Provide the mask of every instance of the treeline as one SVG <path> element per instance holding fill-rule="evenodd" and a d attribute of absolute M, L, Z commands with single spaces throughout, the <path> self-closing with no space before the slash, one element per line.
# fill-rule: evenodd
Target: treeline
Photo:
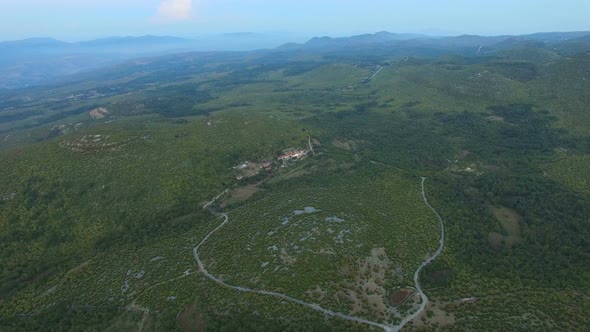
<path fill-rule="evenodd" d="M 453 155 L 453 148 L 446 138 L 440 136 L 437 124 L 425 117 L 417 118 L 409 118 L 399 113 L 382 113 L 373 111 L 379 106 L 371 100 L 356 104 L 352 110 L 335 113 L 326 113 L 304 120 L 311 127 L 319 127 L 318 131 L 325 134 L 319 139 L 329 142 L 336 138 L 352 140 L 361 144 L 360 152 L 368 159 L 388 164 L 409 170 L 435 170 L 443 168 L 447 165 L 447 158 Z"/>

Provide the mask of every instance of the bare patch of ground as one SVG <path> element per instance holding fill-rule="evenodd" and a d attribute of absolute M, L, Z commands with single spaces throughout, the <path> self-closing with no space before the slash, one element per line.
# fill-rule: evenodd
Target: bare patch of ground
<path fill-rule="evenodd" d="M 327 292 L 323 290 L 318 286 L 317 285 L 316 289 L 308 291 L 306 291 L 306 294 L 313 299 L 318 302 L 321 302 L 325 297 L 327 293 Z"/>
<path fill-rule="evenodd" d="M 492 232 L 488 234 L 488 242 L 493 249 L 498 250 L 502 249 L 504 246 L 504 236 L 501 234 L 496 232 Z"/>
<path fill-rule="evenodd" d="M 414 327 L 419 330 L 424 328 L 430 330 L 436 330 L 442 327 L 446 327 L 451 326 L 455 323 L 455 316 L 451 313 L 445 311 L 435 302 L 429 302 L 426 307 L 424 311 L 414 320 Z"/>
<path fill-rule="evenodd" d="M 226 199 L 220 204 L 221 208 L 224 208 L 232 204 L 245 201 L 252 197 L 255 193 L 259 191 L 258 184 L 249 184 L 249 185 L 242 187 L 236 189 L 231 192 L 230 196 Z"/>
<path fill-rule="evenodd" d="M 186 307 L 177 315 L 177 319 L 181 326 L 181 330 L 184 332 L 192 332 L 196 331 L 198 332 L 202 332 L 206 331 L 206 325 L 204 320 L 197 305 L 193 303 Z"/>
<path fill-rule="evenodd" d="M 69 150 L 73 152 L 88 152 L 111 151 L 117 151 L 123 146 L 131 140 L 129 139 L 122 141 L 112 141 L 109 135 L 105 136 L 98 134 L 94 135 L 85 135 L 81 137 L 67 140 L 60 142 L 60 146 Z"/>
<path fill-rule="evenodd" d="M 69 270 L 66 274 L 67 275 L 75 274 L 81 271 L 85 268 L 90 264 L 90 261 L 85 261 L 79 265 Z"/>
<path fill-rule="evenodd" d="M 491 246 L 496 249 L 499 249 L 503 247 L 510 248 L 521 240 L 521 235 L 520 222 L 522 218 L 518 212 L 512 209 L 505 207 L 498 207 L 489 205 L 489 208 L 500 224 L 504 234 L 501 234 L 497 232 L 490 233 L 488 237 Z"/>
<path fill-rule="evenodd" d="M 259 163 L 253 162 L 248 162 L 241 164 L 238 169 L 239 169 L 242 176 L 245 177 L 251 177 L 256 175 L 260 172 L 261 166 Z"/>
<path fill-rule="evenodd" d="M 522 218 L 515 210 L 504 207 L 491 207 L 492 211 L 494 215 L 501 224 L 503 228 L 509 235 L 514 236 L 520 236 L 520 230 L 519 223 Z"/>
<path fill-rule="evenodd" d="M 486 119 L 489 121 L 504 122 L 504 117 L 498 116 L 488 116 Z"/>
<path fill-rule="evenodd" d="M 288 254 L 286 250 L 285 249 L 281 249 L 280 256 L 279 256 L 281 260 L 284 265 L 293 265 L 297 260 L 296 258 Z"/>
<path fill-rule="evenodd" d="M 337 284 L 341 288 L 334 296 L 339 303 L 345 302 L 350 305 L 352 314 L 362 314 L 385 321 L 389 320 L 391 311 L 387 304 L 387 293 L 385 285 L 391 275 L 392 267 L 392 263 L 386 254 L 384 248 L 376 248 L 371 251 L 371 255 L 365 258 L 353 260 L 345 260 L 341 266 L 340 273 L 347 279 Z"/>
<path fill-rule="evenodd" d="M 396 307 L 402 305 L 414 294 L 414 290 L 413 289 L 405 288 L 401 288 L 391 293 L 388 300 L 389 304 Z"/>
<path fill-rule="evenodd" d="M 111 113 L 105 108 L 103 107 L 99 107 L 101 108 L 97 108 L 90 111 L 89 114 L 92 118 L 93 119 L 101 119 Z"/>
<path fill-rule="evenodd" d="M 356 150 L 358 146 L 357 146 L 356 142 L 355 142 L 351 140 L 341 140 L 335 139 L 332 141 L 332 145 L 336 146 L 335 147 L 349 151 L 351 151 Z"/>

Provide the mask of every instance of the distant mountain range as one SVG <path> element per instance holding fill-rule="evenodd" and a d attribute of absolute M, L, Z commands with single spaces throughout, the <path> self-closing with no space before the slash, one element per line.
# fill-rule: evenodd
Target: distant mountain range
<path fill-rule="evenodd" d="M 326 56 L 335 55 L 342 57 L 343 50 L 352 57 L 359 55 L 386 54 L 392 58 L 406 56 L 438 56 L 451 53 L 464 56 L 480 56 L 498 54 L 509 49 L 522 48 L 530 48 L 547 51 L 557 50 L 562 53 L 575 53 L 589 51 L 590 32 L 553 32 L 514 36 L 488 36 L 466 35 L 447 37 L 435 37 L 418 34 L 399 34 L 382 31 L 377 33 L 335 38 L 329 37 L 315 37 L 304 43 L 284 43 L 288 37 L 247 32 L 226 34 L 192 39 L 164 36 L 114 37 L 78 42 L 65 42 L 50 38 L 36 38 L 14 41 L 0 42 L 0 88 L 9 89 L 49 83 L 60 77 L 111 65 L 134 58 L 197 51 L 246 51 L 258 49 L 271 49 L 271 52 L 285 52 L 314 53 Z"/>
<path fill-rule="evenodd" d="M 355 47 L 356 48 L 368 46 L 372 48 L 392 47 L 417 47 L 426 46 L 434 49 L 438 47 L 447 48 L 475 47 L 484 46 L 490 47 L 494 46 L 499 49 L 521 45 L 541 47 L 547 45 L 563 43 L 565 42 L 572 43 L 579 39 L 590 38 L 590 31 L 583 32 L 561 32 L 539 33 L 524 35 L 483 36 L 473 35 L 465 35 L 444 37 L 434 37 L 425 35 L 413 34 L 400 34 L 385 32 L 380 32 L 373 34 L 367 34 L 348 37 L 335 38 L 327 37 L 315 37 L 303 44 L 291 43 L 283 45 L 278 49 L 322 50 L 328 52 L 332 50 L 338 50 L 345 48 Z"/>
<path fill-rule="evenodd" d="M 172 49 L 183 49 L 205 51 L 241 51 L 262 48 L 276 47 L 285 41 L 272 36 L 250 33 L 240 33 L 238 34 L 227 34 L 205 37 L 197 39 L 190 39 L 167 36 L 153 36 L 149 35 L 136 37 L 113 37 L 77 42 L 65 42 L 50 38 L 35 38 L 13 41 L 0 42 L 1 58 L 8 52 L 13 54 L 32 51 L 48 53 L 57 52 L 121 52 L 144 53 L 168 51 Z"/>
<path fill-rule="evenodd" d="M 285 37 L 245 32 L 210 36 L 194 39 L 189 39 L 166 36 L 114 37 L 78 42 L 65 42 L 50 38 L 35 38 L 13 41 L 0 42 L 0 88 L 18 88 L 42 84 L 50 82 L 59 77 L 112 65 L 133 58 L 154 56 L 195 51 L 242 51 L 277 47 L 286 41 Z"/>

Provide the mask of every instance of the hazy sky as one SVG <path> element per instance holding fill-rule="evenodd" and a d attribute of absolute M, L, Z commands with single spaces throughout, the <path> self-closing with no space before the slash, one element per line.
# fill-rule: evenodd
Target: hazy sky
<path fill-rule="evenodd" d="M 230 32 L 288 32 L 303 35 L 344 35 L 382 31 L 439 34 L 517 34 L 544 31 L 559 31 L 590 30 L 590 0 L 372 0 L 0 0 L 0 40 L 6 40 L 40 36 L 71 40 L 76 40 L 119 35 L 143 35 L 147 34 L 189 36 Z"/>

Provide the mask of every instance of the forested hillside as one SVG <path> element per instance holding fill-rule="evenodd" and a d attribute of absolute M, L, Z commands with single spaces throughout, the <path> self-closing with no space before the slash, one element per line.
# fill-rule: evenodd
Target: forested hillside
<path fill-rule="evenodd" d="M 381 325 L 392 327 L 414 313 L 420 314 L 401 330 L 493 331 L 546 330 L 583 331 L 590 323 L 590 41 L 585 34 L 434 38 L 382 33 L 345 38 L 317 38 L 306 43 L 253 52 L 185 53 L 138 60 L 68 78 L 58 84 L 0 92 L 0 329 L 8 331 L 33 330 L 343 330 L 379 330 Z M 433 211 L 441 215 L 445 228 L 442 254 L 418 273 L 421 288 L 413 274 L 441 243 L 439 222 Z M 422 312 L 420 287 L 430 300 Z"/>

